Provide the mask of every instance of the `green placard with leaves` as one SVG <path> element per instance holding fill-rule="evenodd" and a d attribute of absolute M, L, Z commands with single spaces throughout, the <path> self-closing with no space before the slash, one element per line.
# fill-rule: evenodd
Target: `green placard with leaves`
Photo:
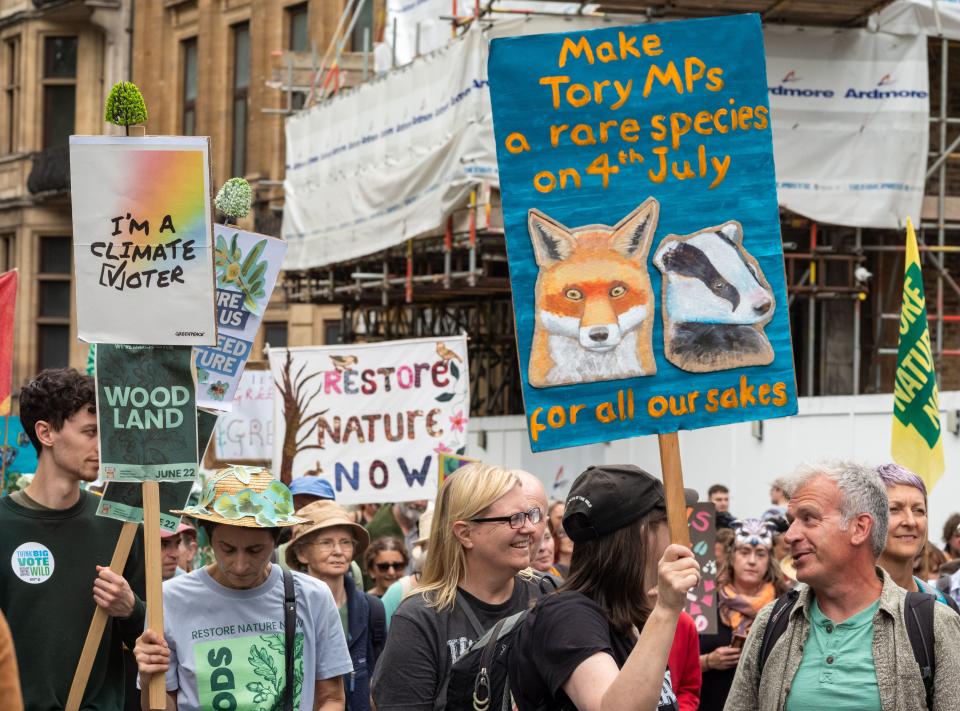
<path fill-rule="evenodd" d="M 198 441 L 196 399 L 191 347 L 182 346 L 159 346 L 99 344 L 96 354 L 97 404 L 100 444 L 100 477 L 108 481 L 180 481 L 196 479 L 198 474 Z"/>

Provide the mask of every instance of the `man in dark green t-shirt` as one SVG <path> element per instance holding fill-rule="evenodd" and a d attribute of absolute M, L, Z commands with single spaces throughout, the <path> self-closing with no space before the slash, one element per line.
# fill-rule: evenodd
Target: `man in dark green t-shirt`
<path fill-rule="evenodd" d="M 10 625 L 18 660 L 25 711 L 46 711 L 64 706 L 96 604 L 112 617 L 104 632 L 80 708 L 86 711 L 122 711 L 124 703 L 122 641 L 132 648 L 144 625 L 142 535 L 138 533 L 122 577 L 108 569 L 122 523 L 95 515 L 98 497 L 80 489 L 80 481 L 92 482 L 98 478 L 99 459 L 94 380 L 71 369 L 44 370 L 20 391 L 20 416 L 24 428 L 38 452 L 38 469 L 28 489 L 0 499 L 0 605 Z"/>

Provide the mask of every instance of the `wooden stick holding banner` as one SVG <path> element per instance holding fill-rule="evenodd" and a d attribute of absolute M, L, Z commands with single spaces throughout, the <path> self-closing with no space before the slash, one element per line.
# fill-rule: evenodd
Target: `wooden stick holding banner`
<path fill-rule="evenodd" d="M 143 485 L 145 565 L 146 570 L 147 616 L 147 627 L 162 637 L 164 632 L 162 594 L 159 485 L 158 481 L 145 481 Z M 151 709 L 166 709 L 165 674 L 154 674 L 149 677 L 149 705 Z"/>
<path fill-rule="evenodd" d="M 677 431 L 658 435 L 661 464 L 671 542 L 690 547 L 690 542 L 684 488 L 679 441 Z"/>
<path fill-rule="evenodd" d="M 78 711 L 88 682 L 90 673 L 100 645 L 105 627 L 109 617 L 105 610 L 99 606 L 95 606 L 94 616 L 91 621 L 78 664 L 70 689 L 64 711 Z M 138 523 L 123 523 L 109 567 L 115 574 L 122 575 L 138 528 Z"/>

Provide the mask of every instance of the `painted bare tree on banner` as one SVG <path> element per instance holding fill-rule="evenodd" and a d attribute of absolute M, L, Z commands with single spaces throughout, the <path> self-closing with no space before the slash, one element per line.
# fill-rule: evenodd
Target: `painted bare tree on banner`
<path fill-rule="evenodd" d="M 274 382 L 283 399 L 283 412 L 285 427 L 280 474 L 279 479 L 288 486 L 292 480 L 292 465 L 298 453 L 311 449 L 323 449 L 322 445 L 310 441 L 318 425 L 318 419 L 328 411 L 324 410 L 306 416 L 310 405 L 320 393 L 320 386 L 309 392 L 307 386 L 312 379 L 318 376 L 320 371 L 305 375 L 306 363 L 301 366 L 294 376 L 292 373 L 293 365 L 291 353 L 288 349 L 282 371 L 281 382 Z M 300 432 L 306 426 L 306 432 Z"/>

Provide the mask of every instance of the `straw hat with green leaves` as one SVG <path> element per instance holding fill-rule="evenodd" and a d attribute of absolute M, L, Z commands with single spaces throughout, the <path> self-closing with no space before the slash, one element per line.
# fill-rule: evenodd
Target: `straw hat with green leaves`
<path fill-rule="evenodd" d="M 218 471 L 209 479 L 197 504 L 171 513 L 191 516 L 197 519 L 225 525 L 256 528 L 268 528 L 287 527 L 311 522 L 309 520 L 293 516 L 293 497 L 288 487 L 274 478 L 267 468 L 253 466 L 230 465 Z"/>

